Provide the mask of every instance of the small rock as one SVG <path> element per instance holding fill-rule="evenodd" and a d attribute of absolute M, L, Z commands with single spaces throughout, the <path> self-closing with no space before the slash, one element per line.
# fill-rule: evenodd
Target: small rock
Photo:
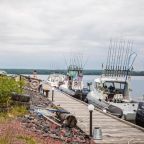
<path fill-rule="evenodd" d="M 37 130 L 41 130 L 42 128 L 42 126 L 38 125 L 36 127 Z"/>
<path fill-rule="evenodd" d="M 44 132 L 47 133 L 49 132 L 49 127 L 48 126 L 44 126 L 43 129 Z"/>
<path fill-rule="evenodd" d="M 33 116 L 29 116 L 28 119 L 30 120 L 34 120 L 34 117 Z"/>
<path fill-rule="evenodd" d="M 33 126 L 33 124 L 31 123 L 29 123 L 25 126 L 28 128 L 32 128 Z"/>
<path fill-rule="evenodd" d="M 50 134 L 47 133 L 43 134 L 43 137 L 48 137 L 49 135 Z"/>
<path fill-rule="evenodd" d="M 55 135 L 56 134 L 49 134 L 50 137 L 57 139 L 62 139 L 60 137 Z"/>
<path fill-rule="evenodd" d="M 25 115 L 24 117 L 28 119 L 29 115 Z"/>
<path fill-rule="evenodd" d="M 23 123 L 27 123 L 27 120 L 28 119 L 24 118 L 20 121 Z"/>
<path fill-rule="evenodd" d="M 34 124 L 38 122 L 36 121 L 38 120 L 35 119 L 31 120 L 31 123 L 35 123 Z"/>

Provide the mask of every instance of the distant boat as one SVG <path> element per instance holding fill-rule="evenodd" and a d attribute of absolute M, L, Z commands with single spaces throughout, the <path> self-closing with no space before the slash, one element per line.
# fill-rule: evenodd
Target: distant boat
<path fill-rule="evenodd" d="M 138 109 L 138 103 L 136 102 L 132 102 L 130 95 L 131 90 L 130 83 L 130 73 L 133 68 L 133 64 L 136 57 L 137 56 L 135 52 L 133 52 L 131 47 L 132 45 L 129 41 L 128 44 L 125 44 L 125 41 L 119 44 L 116 42 L 113 44 L 111 43 L 108 54 L 106 69 L 104 70 L 104 74 L 102 75 L 98 78 L 94 80 L 93 87 L 92 91 L 87 95 L 86 100 L 87 102 L 92 104 L 101 109 L 105 109 L 114 115 L 118 117 L 122 117 L 126 120 L 131 121 L 135 121 L 136 117 L 137 107 Z"/>
<path fill-rule="evenodd" d="M 48 77 L 47 81 L 45 82 L 48 84 L 53 87 L 57 87 L 57 88 L 62 84 L 63 84 L 64 81 L 66 76 L 62 74 L 50 74 Z"/>

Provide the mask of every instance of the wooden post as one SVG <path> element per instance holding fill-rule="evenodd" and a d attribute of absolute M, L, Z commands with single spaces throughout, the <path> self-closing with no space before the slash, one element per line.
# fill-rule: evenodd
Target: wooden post
<path fill-rule="evenodd" d="M 20 90 L 22 94 L 22 82 L 21 84 L 22 80 L 22 76 L 20 74 Z"/>
<path fill-rule="evenodd" d="M 54 88 L 52 88 L 52 101 L 54 101 Z"/>
<path fill-rule="evenodd" d="M 46 94 L 46 97 L 48 97 L 49 90 L 45 90 Z"/>

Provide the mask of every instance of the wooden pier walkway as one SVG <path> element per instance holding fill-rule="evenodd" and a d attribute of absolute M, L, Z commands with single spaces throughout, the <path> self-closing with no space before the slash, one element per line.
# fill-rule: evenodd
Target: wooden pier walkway
<path fill-rule="evenodd" d="M 95 142 L 98 144 L 144 144 L 144 129 L 138 126 L 137 126 L 125 121 L 110 115 L 110 114 L 105 113 L 97 109 L 95 109 L 93 113 L 93 127 L 100 127 L 102 131 L 103 139 L 101 140 L 96 140 Z M 89 112 L 86 104 L 68 95 L 63 93 L 58 90 L 55 90 L 54 95 L 54 104 L 59 105 L 74 115 L 75 115 L 78 121 L 78 124 L 77 124 L 82 130 L 88 134 L 89 134 Z M 50 92 L 49 97 L 51 100 L 51 94 Z"/>

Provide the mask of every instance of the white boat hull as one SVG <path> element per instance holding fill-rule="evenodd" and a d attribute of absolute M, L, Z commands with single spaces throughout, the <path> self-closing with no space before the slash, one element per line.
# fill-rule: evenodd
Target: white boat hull
<path fill-rule="evenodd" d="M 100 98 L 96 96 L 94 92 L 90 92 L 87 96 L 86 98 L 88 102 L 88 103 L 92 104 L 97 107 L 101 109 L 105 109 L 114 115 L 119 117 L 123 117 L 125 120 L 130 121 L 134 121 L 136 117 L 136 113 L 138 105 L 138 103 L 123 103 L 125 102 L 121 103 L 107 102 L 103 100 L 99 99 Z"/>

